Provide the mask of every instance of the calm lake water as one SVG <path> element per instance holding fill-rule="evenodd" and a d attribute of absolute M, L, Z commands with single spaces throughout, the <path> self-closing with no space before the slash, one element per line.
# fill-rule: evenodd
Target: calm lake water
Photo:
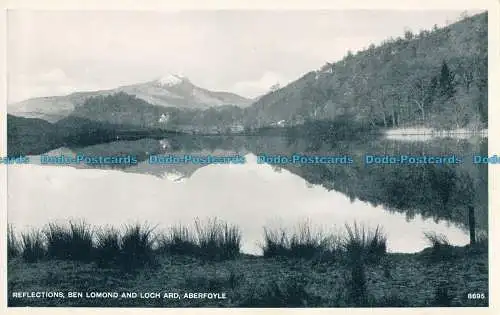
<path fill-rule="evenodd" d="M 342 230 L 345 224 L 359 223 L 371 227 L 382 226 L 388 237 L 388 250 L 394 252 L 417 252 L 428 246 L 423 232 L 444 233 L 452 244 L 463 245 L 469 243 L 467 205 L 475 206 L 476 223 L 480 233 L 486 233 L 488 225 L 487 165 L 472 164 L 472 156 L 476 154 L 487 155 L 487 139 L 446 139 L 419 141 L 384 140 L 375 138 L 370 140 L 341 142 L 302 138 L 270 137 L 196 137 L 182 136 L 174 139 L 123 141 L 77 148 L 59 148 L 46 154 L 133 155 L 138 157 L 139 164 L 128 167 L 107 168 L 35 165 L 8 166 L 8 219 L 19 231 L 28 227 L 41 227 L 50 222 L 71 219 L 84 219 L 90 224 L 119 226 L 126 223 L 148 222 L 160 229 L 181 223 L 192 226 L 195 217 L 202 219 L 217 217 L 240 227 L 243 235 L 242 251 L 259 255 L 264 226 L 292 229 L 306 220 L 322 230 Z M 147 162 L 148 156 L 156 154 L 230 155 L 239 154 L 246 158 L 246 163 L 225 165 L 152 165 Z M 455 165 L 365 165 L 363 159 L 364 154 L 389 155 L 457 155 L 465 161 Z M 257 154 L 291 155 L 295 153 L 314 155 L 350 155 L 355 163 L 348 165 L 273 165 L 257 163 Z"/>

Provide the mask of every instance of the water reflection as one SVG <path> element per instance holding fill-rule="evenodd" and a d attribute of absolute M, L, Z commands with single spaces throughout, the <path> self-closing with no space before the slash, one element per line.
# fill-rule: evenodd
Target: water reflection
<path fill-rule="evenodd" d="M 468 157 L 476 153 L 487 154 L 487 141 L 473 141 L 452 139 L 427 142 L 406 142 L 376 139 L 369 141 L 318 143 L 314 139 L 277 137 L 181 137 L 176 139 L 121 141 L 79 148 L 60 148 L 46 154 L 133 155 L 138 157 L 139 164 L 127 167 L 115 166 L 113 170 L 80 169 L 88 166 L 71 167 L 26 165 L 11 167 L 9 171 L 9 222 L 24 225 L 41 225 L 51 220 L 72 217 L 84 217 L 91 223 L 99 224 L 108 223 L 117 224 L 130 221 L 144 220 L 165 226 L 181 222 L 188 223 L 195 217 L 217 216 L 242 227 L 244 239 L 243 251 L 254 253 L 260 252 L 258 243 L 262 238 L 263 226 L 280 221 L 283 226 L 290 226 L 306 218 L 329 229 L 355 220 L 370 225 L 382 225 L 387 233 L 389 251 L 415 252 L 426 246 L 422 232 L 433 231 L 446 234 L 451 242 L 458 245 L 469 243 L 467 205 L 475 207 L 476 223 L 480 231 L 487 231 L 488 218 L 487 199 L 487 165 L 473 165 Z M 361 162 L 365 153 L 387 154 L 440 155 L 454 154 L 464 156 L 465 163 L 455 165 L 386 165 L 366 166 Z M 355 161 L 353 165 L 269 165 L 256 163 L 256 155 L 261 153 L 291 155 L 299 152 L 321 155 L 352 155 Z M 241 165 L 198 165 L 190 164 L 152 165 L 147 162 L 148 156 L 154 154 L 245 155 L 248 163 Z M 41 201 L 33 204 L 33 198 Z"/>

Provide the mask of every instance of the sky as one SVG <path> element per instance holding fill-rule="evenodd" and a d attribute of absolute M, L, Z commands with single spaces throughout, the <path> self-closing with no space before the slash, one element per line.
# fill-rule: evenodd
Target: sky
<path fill-rule="evenodd" d="M 12 10 L 8 12 L 7 36 L 8 104 L 33 97 L 69 94 L 76 91 L 107 89 L 154 80 L 169 73 L 187 76 L 195 85 L 212 90 L 233 92 L 249 98 L 256 97 L 268 91 L 271 86 L 277 83 L 285 85 L 312 70 L 318 69 L 327 62 L 339 61 L 349 49 L 354 52 L 392 37 L 401 36 L 407 29 L 417 32 L 422 29 L 431 29 L 433 25 L 443 26 L 458 20 L 464 10 L 450 11 L 327 10 L 321 11 L 196 11 L 161 12 L 153 11 L 43 11 Z M 479 13 L 468 10 L 469 15 Z"/>

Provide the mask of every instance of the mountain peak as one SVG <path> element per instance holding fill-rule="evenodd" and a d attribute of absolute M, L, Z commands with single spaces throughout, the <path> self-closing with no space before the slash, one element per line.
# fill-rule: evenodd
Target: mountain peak
<path fill-rule="evenodd" d="M 170 74 L 170 73 L 160 77 L 157 81 L 160 85 L 165 86 L 174 86 L 179 84 L 183 82 L 184 81 L 188 81 L 188 79 L 180 75 L 174 74 Z"/>

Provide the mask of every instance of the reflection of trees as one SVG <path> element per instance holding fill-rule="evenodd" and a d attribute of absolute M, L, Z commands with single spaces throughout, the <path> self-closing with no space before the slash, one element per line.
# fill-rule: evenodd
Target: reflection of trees
<path fill-rule="evenodd" d="M 454 165 L 423 164 L 419 165 L 373 165 L 366 167 L 362 164 L 363 155 L 367 153 L 394 155 L 402 154 L 421 155 L 449 155 L 454 154 L 461 156 L 477 153 L 487 154 L 486 145 L 480 146 L 464 141 L 439 141 L 433 145 L 426 143 L 411 143 L 382 141 L 378 140 L 369 143 L 355 142 L 331 144 L 329 152 L 325 153 L 325 145 L 321 146 L 322 150 L 320 154 L 336 155 L 351 154 L 358 163 L 351 165 L 283 165 L 284 168 L 300 176 L 313 184 L 318 184 L 328 189 L 343 193 L 352 200 L 357 199 L 367 202 L 375 206 L 382 205 L 388 210 L 405 214 L 409 221 L 419 214 L 425 219 L 431 218 L 436 221 L 447 220 L 458 224 L 465 228 L 469 222 L 469 204 L 474 207 L 478 226 L 482 229 L 487 229 L 487 176 L 487 166 L 474 165 L 466 161 L 462 164 Z M 286 141 L 287 148 L 274 148 L 282 152 L 311 152 L 311 143 L 304 139 L 292 141 Z"/>
<path fill-rule="evenodd" d="M 390 211 L 405 213 L 408 220 L 413 219 L 417 213 L 425 219 L 432 218 L 437 222 L 441 220 L 446 220 L 461 224 L 465 226 L 468 220 L 468 205 L 476 205 L 476 192 L 471 175 L 462 170 L 458 170 L 456 166 L 438 165 L 425 165 L 413 167 L 408 165 L 400 166 L 363 167 L 349 166 L 310 166 L 291 169 L 287 166 L 284 167 L 296 173 L 300 169 L 300 176 L 314 184 L 320 184 L 330 190 L 335 190 L 345 194 L 353 200 L 358 199 L 376 205 L 382 205 Z"/>
<path fill-rule="evenodd" d="M 333 190 L 343 193 L 353 201 L 357 199 L 368 202 L 374 206 L 382 205 L 389 211 L 404 213 L 409 221 L 419 214 L 425 219 L 431 218 L 436 221 L 447 220 L 458 224 L 465 228 L 469 222 L 469 204 L 475 208 L 475 220 L 479 229 L 486 230 L 488 222 L 488 189 L 487 166 L 470 164 L 468 156 L 477 153 L 487 155 L 487 141 L 480 143 L 458 140 L 442 140 L 431 142 L 396 142 L 377 139 L 344 141 L 323 141 L 319 138 L 297 135 L 289 137 L 244 137 L 229 138 L 213 143 L 216 139 L 200 139 L 199 147 L 214 146 L 228 148 L 242 147 L 255 154 L 261 153 L 291 155 L 295 153 L 305 153 L 313 155 L 351 155 L 356 163 L 349 165 L 280 165 L 279 169 L 285 169 L 303 178 L 310 184 L 322 186 L 329 190 Z M 410 155 L 449 155 L 454 154 L 468 159 L 463 164 L 447 165 L 422 164 L 418 165 L 373 165 L 365 167 L 362 161 L 364 154 L 391 155 L 405 154 Z"/>
<path fill-rule="evenodd" d="M 304 153 L 314 155 L 351 155 L 356 163 L 349 165 L 298 165 L 286 164 L 272 167 L 276 170 L 285 169 L 303 178 L 312 185 L 320 185 L 329 190 L 333 190 L 343 193 L 353 201 L 357 199 L 367 202 L 374 206 L 383 205 L 386 210 L 405 214 L 408 221 L 420 214 L 424 219 L 431 218 L 436 221 L 445 220 L 457 223 L 465 228 L 470 221 L 468 205 L 474 206 L 475 220 L 479 229 L 486 230 L 488 222 L 488 169 L 486 165 L 475 165 L 468 163 L 453 165 L 373 165 L 366 167 L 362 163 L 364 154 L 391 155 L 407 154 L 414 155 L 455 155 L 462 156 L 478 153 L 487 155 L 487 142 L 479 143 L 471 143 L 466 141 L 442 140 L 431 143 L 416 142 L 410 143 L 375 140 L 367 141 L 334 142 L 328 143 L 314 140 L 307 137 L 219 137 L 181 136 L 169 139 L 170 147 L 167 153 L 211 152 L 215 150 L 223 150 L 242 154 L 246 152 L 289 155 L 296 153 Z M 95 154 L 114 153 L 138 155 L 139 161 L 146 158 L 145 152 L 152 154 L 165 153 L 158 141 L 151 139 L 137 141 L 117 142 L 103 146 L 95 146 L 80 150 L 85 153 Z"/>

